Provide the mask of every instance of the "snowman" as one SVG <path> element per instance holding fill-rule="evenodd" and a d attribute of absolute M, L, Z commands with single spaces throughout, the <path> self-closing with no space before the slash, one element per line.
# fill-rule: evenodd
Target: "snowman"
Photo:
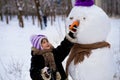
<path fill-rule="evenodd" d="M 70 52 L 66 65 L 66 73 L 70 75 L 71 76 L 73 80 L 113 80 L 115 72 L 116 67 L 114 61 L 113 53 L 111 51 L 111 46 L 107 40 L 106 40 L 108 35 L 110 31 L 110 22 L 109 18 L 103 10 L 95 5 L 93 0 L 76 0 L 75 5 L 68 16 L 66 25 L 69 26 L 73 21 L 78 20 L 79 22 L 79 24 L 76 36 L 77 40 L 77 42 L 73 47 Z"/>

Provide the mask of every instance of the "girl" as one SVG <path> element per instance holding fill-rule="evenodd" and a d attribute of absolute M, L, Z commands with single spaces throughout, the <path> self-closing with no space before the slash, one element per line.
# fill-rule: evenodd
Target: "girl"
<path fill-rule="evenodd" d="M 72 28 L 70 28 L 70 31 L 68 35 L 66 35 L 66 36 L 59 46 L 56 48 L 53 47 L 49 42 L 46 36 L 44 35 L 35 35 L 31 37 L 31 41 L 32 45 L 31 54 L 32 55 L 31 62 L 30 75 L 32 79 L 33 80 L 66 80 L 66 78 L 67 78 L 64 70 L 62 64 L 63 61 L 69 53 L 71 48 L 76 41 L 74 34 L 76 31 L 76 25 L 73 25 L 74 23 L 73 21 Z"/>

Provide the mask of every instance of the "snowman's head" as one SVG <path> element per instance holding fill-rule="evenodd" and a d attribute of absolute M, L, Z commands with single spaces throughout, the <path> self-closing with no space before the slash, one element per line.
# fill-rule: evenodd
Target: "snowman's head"
<path fill-rule="evenodd" d="M 110 22 L 108 17 L 104 11 L 100 8 L 95 5 L 91 5 L 89 6 L 74 6 L 69 15 L 67 19 L 66 26 L 69 26 L 73 21 L 78 20 L 79 20 L 79 24 L 80 24 L 78 28 L 77 35 L 78 42 L 76 43 L 84 44 L 88 44 L 98 42 L 105 41 L 110 30 Z M 85 1 L 85 0 L 81 0 L 84 1 Z M 90 0 L 87 0 L 88 1 Z"/>

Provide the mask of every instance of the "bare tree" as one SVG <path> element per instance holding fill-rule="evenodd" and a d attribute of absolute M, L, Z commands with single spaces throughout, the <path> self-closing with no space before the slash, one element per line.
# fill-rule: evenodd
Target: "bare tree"
<path fill-rule="evenodd" d="M 3 5 L 2 0 L 0 0 L 0 20 L 3 21 L 2 9 Z"/>
<path fill-rule="evenodd" d="M 37 12 L 38 22 L 39 22 L 41 26 L 41 30 L 42 28 L 42 21 L 40 11 L 41 11 L 40 8 L 41 8 L 39 0 L 34 0 Z"/>
<path fill-rule="evenodd" d="M 110 16 L 119 16 L 120 18 L 120 8 L 119 10 L 120 4 L 120 0 L 101 0 L 101 2 L 97 0 L 94 1 L 99 2 L 99 4 L 96 4 L 103 8 L 104 11 Z"/>
<path fill-rule="evenodd" d="M 19 25 L 19 26 L 23 28 L 24 26 L 23 17 L 22 19 L 23 11 L 24 4 L 22 0 L 15 0 L 16 5 L 17 7 L 18 13 Z"/>
<path fill-rule="evenodd" d="M 66 5 L 67 11 L 67 15 L 66 13 L 67 17 L 70 12 L 72 7 L 72 4 L 70 0 L 67 0 L 67 7 Z"/>
<path fill-rule="evenodd" d="M 53 24 L 56 18 L 56 15 L 58 15 L 62 16 L 62 20 L 65 20 L 66 17 L 69 13 L 72 7 L 71 2 L 71 0 L 0 0 L 0 17 L 2 20 L 2 14 L 5 15 L 6 15 L 6 23 L 9 23 L 9 15 L 10 17 L 11 20 L 12 18 L 10 15 L 17 15 L 18 17 L 20 27 L 24 27 L 23 15 L 24 17 L 25 15 L 26 19 L 29 14 L 31 16 L 32 14 L 33 23 L 34 25 L 34 17 L 37 16 L 38 20 L 39 25 L 40 24 L 42 30 L 43 25 L 42 24 L 42 19 L 43 21 L 42 16 L 44 15 L 48 16 L 49 20 L 50 18 L 51 24 L 51 25 Z"/>

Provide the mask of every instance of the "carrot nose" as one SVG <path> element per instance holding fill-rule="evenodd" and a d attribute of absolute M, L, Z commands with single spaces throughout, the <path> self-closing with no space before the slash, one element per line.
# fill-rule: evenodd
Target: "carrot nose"
<path fill-rule="evenodd" d="M 79 25 L 79 21 L 78 20 L 74 21 L 70 26 L 69 28 L 71 31 L 74 27 L 78 27 Z"/>

